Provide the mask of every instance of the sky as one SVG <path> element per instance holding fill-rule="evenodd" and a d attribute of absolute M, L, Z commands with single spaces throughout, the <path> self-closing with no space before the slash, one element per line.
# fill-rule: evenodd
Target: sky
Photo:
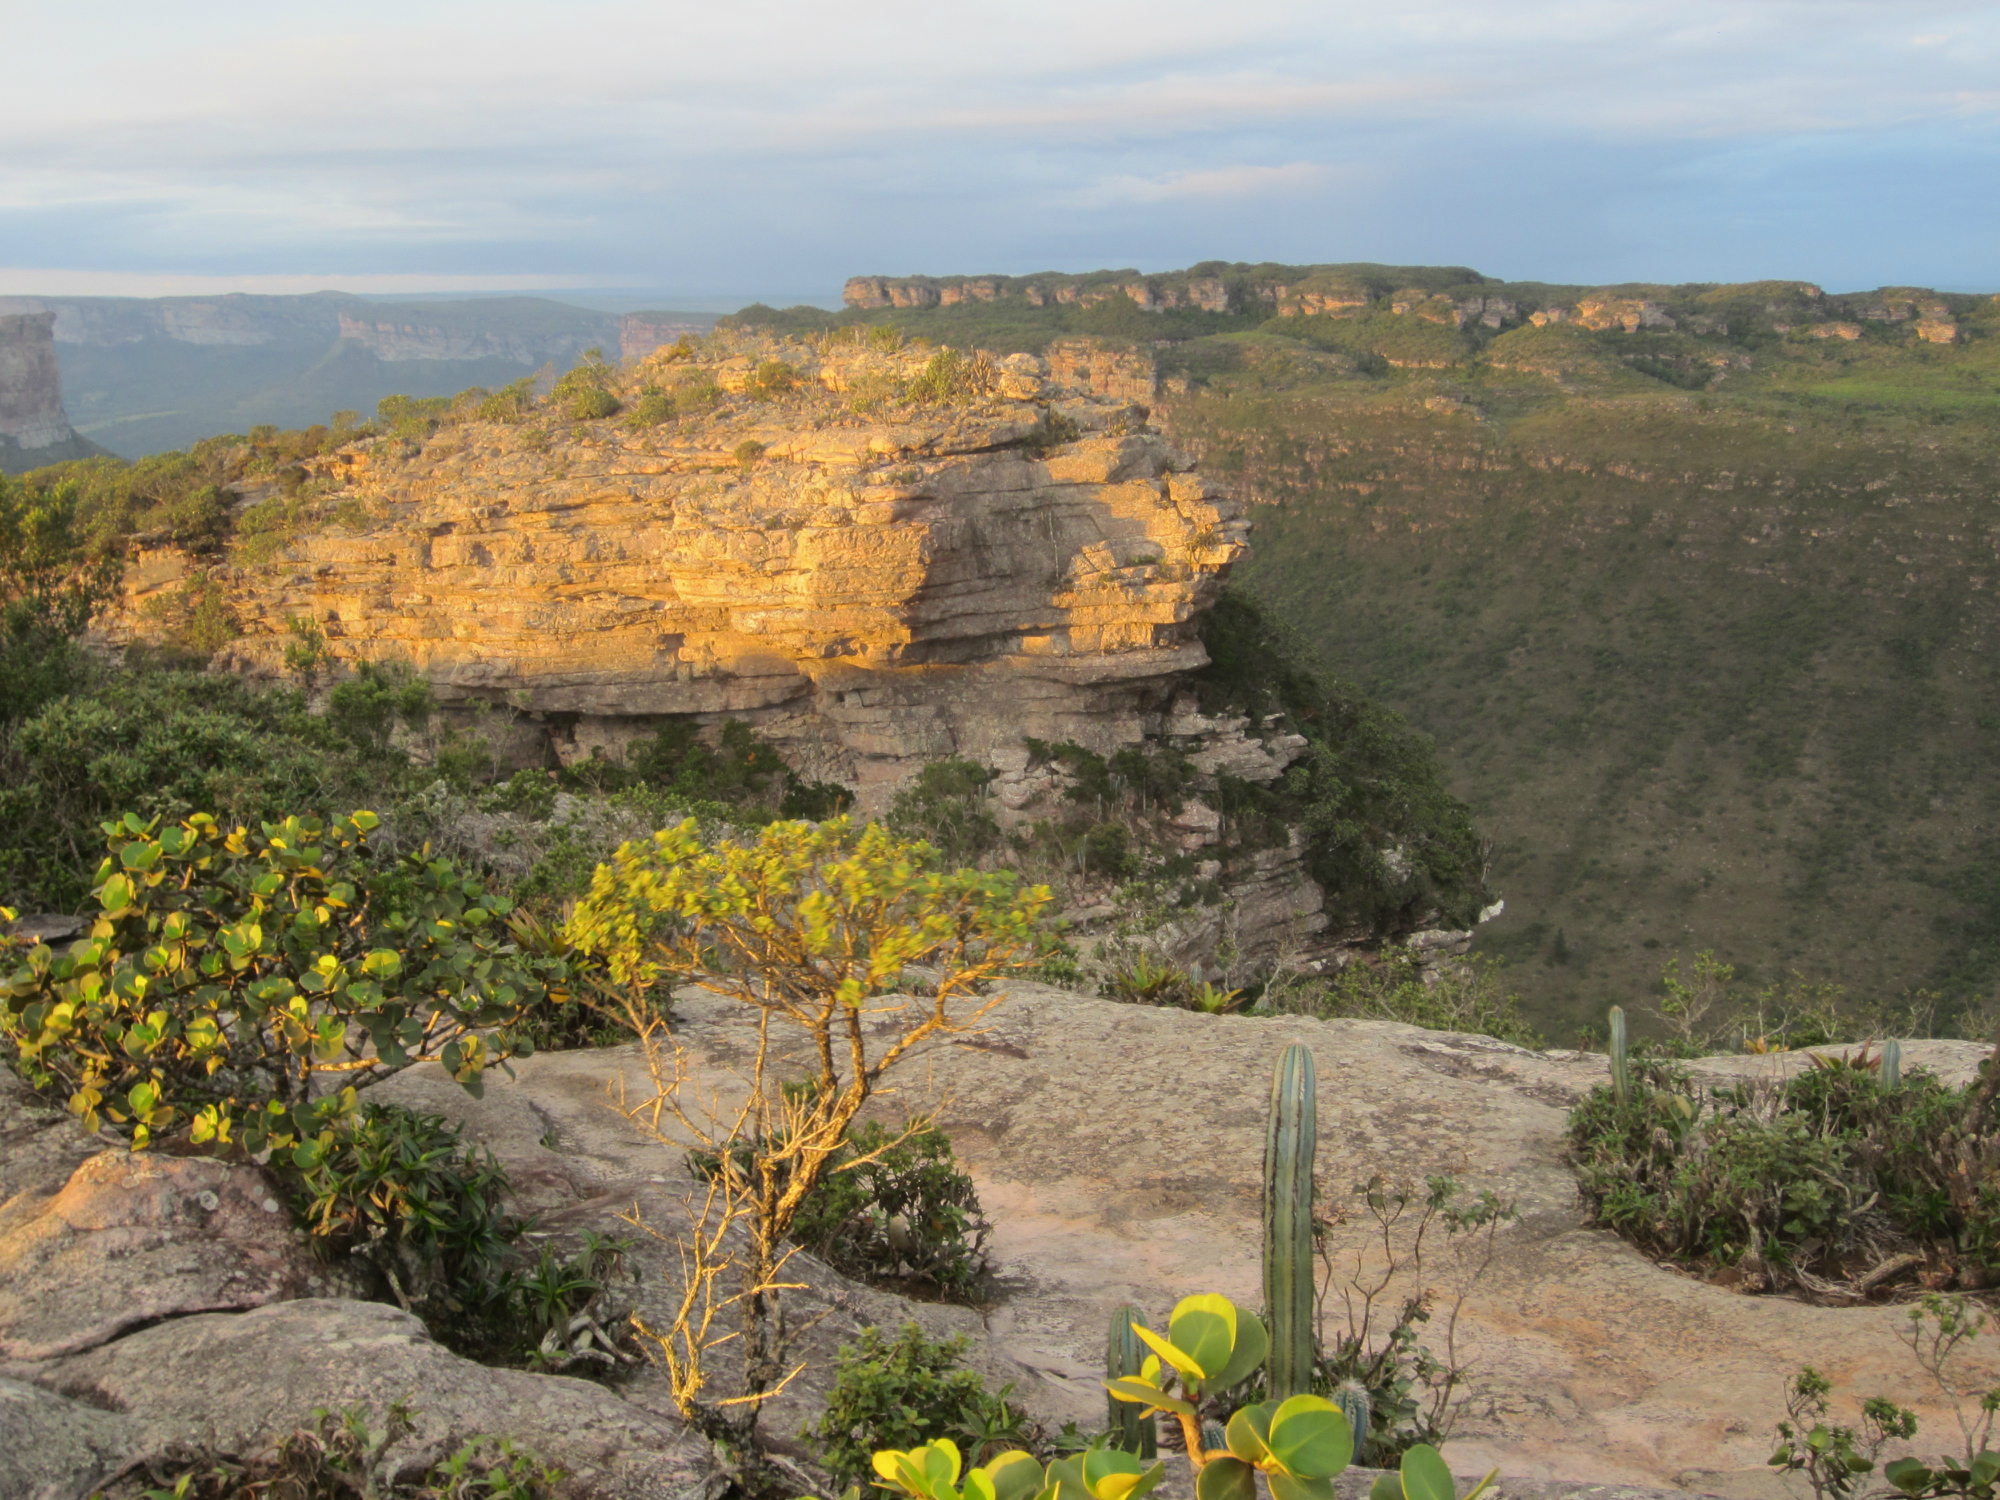
<path fill-rule="evenodd" d="M 706 299 L 837 302 L 848 275 L 1176 268 L 1200 260 L 1462 264 L 1506 278 L 1577 282 L 1811 279 L 1835 290 L 1894 284 L 2000 290 L 2000 5 L 1903 0 L 1235 0 L 728 1 L 349 0 L 340 7 L 275 0 L 70 0 L 10 29 L 8 87 L 0 93 L 0 294 L 650 288 Z"/>

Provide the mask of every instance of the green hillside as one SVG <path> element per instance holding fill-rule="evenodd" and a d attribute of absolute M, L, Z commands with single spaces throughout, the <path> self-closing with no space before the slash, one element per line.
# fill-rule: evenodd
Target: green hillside
<path fill-rule="evenodd" d="M 1498 283 L 1447 271 L 1277 267 L 1362 291 L 1340 317 L 1011 303 L 846 314 L 937 336 L 1034 349 L 1059 333 L 1146 334 L 1169 381 L 1160 416 L 1215 471 L 1265 505 L 1243 579 L 1275 603 L 1343 671 L 1430 731 L 1494 845 L 1493 881 L 1509 902 L 1480 945 L 1514 961 L 1513 980 L 1549 1032 L 1654 989 L 1662 960 L 1712 946 L 1754 985 L 1797 971 L 1884 1004 L 1928 988 L 1951 1010 L 1981 1002 L 2000 977 L 2000 670 L 1992 653 L 2000 562 L 2000 301 L 1901 288 L 1833 298 L 1797 283 L 1599 289 Z M 1474 297 L 1506 305 L 1497 318 L 1464 311 Z"/>

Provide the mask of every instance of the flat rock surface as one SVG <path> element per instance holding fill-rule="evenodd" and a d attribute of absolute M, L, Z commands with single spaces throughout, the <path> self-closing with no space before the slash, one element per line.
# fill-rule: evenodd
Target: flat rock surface
<path fill-rule="evenodd" d="M 134 1448 L 136 1427 L 130 1418 L 21 1381 L 0 1379 L 0 1495 L 10 1500 L 73 1500 L 114 1475 Z"/>
<path fill-rule="evenodd" d="M 1498 1466 L 1509 1481 L 1680 1488 L 1749 1497 L 1782 1493 L 1764 1466 L 1787 1377 L 1808 1362 L 1832 1375 L 1842 1402 L 1885 1391 L 1919 1410 L 1925 1434 L 1954 1430 L 1896 1335 L 1906 1315 L 1894 1306 L 1831 1308 L 1734 1293 L 1657 1266 L 1584 1218 L 1560 1141 L 1568 1108 L 1606 1075 L 1602 1056 L 1537 1054 L 1495 1041 L 1380 1022 L 1218 1017 L 1124 1005 L 1020 983 L 981 1036 L 933 1046 L 913 1059 L 884 1109 L 934 1107 L 977 1180 L 993 1229 L 1004 1293 L 980 1322 L 955 1308 L 924 1311 L 983 1334 L 975 1360 L 1046 1421 L 1102 1422 L 1097 1373 L 1109 1311 L 1130 1300 L 1162 1319 L 1177 1297 L 1205 1289 L 1257 1303 L 1261 1145 L 1271 1069 L 1287 1043 L 1307 1043 L 1318 1063 L 1321 1185 L 1329 1205 L 1347 1209 L 1342 1266 L 1375 1264 L 1349 1189 L 1377 1174 L 1411 1182 L 1442 1172 L 1513 1201 L 1521 1217 L 1499 1233 L 1490 1265 L 1435 1248 L 1421 1281 L 1446 1298 L 1457 1284 L 1468 1294 L 1455 1334 L 1474 1375 L 1447 1455 L 1462 1474 Z M 474 1102 L 437 1075 L 407 1074 L 380 1091 L 464 1117 L 527 1181 L 542 1171 L 616 1195 L 617 1185 L 643 1181 L 671 1200 L 682 1181 L 679 1150 L 643 1138 L 611 1106 L 619 1087 L 638 1098 L 646 1080 L 633 1047 L 537 1056 Z M 753 1034 L 728 1001 L 688 991 L 677 1030 L 702 1084 L 728 1096 Z M 847 1292 L 840 1325 L 867 1320 L 866 1291 Z M 1426 1336 L 1437 1345 L 1445 1336 L 1442 1305 Z M 529 1121 L 548 1144 L 525 1150 Z M 1336 1297 L 1327 1331 L 1342 1332 Z"/>
<path fill-rule="evenodd" d="M 251 1452 L 308 1420 L 317 1407 L 340 1412 L 356 1404 L 377 1415 L 396 1403 L 408 1404 L 416 1430 L 408 1441 L 414 1459 L 433 1461 L 472 1433 L 509 1437 L 568 1469 L 584 1492 L 623 1496 L 678 1495 L 693 1489 L 706 1471 L 705 1448 L 678 1427 L 597 1384 L 578 1379 L 489 1368 L 459 1358 L 431 1340 L 420 1321 L 391 1306 L 337 1299 L 307 1299 L 236 1314 L 201 1315 L 159 1325 L 47 1367 L 40 1383 L 122 1412 L 139 1444 L 150 1451 L 193 1440 L 227 1451 Z"/>

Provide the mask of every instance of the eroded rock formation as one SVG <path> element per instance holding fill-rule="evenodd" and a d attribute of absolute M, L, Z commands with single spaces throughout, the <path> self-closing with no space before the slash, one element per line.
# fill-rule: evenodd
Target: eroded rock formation
<path fill-rule="evenodd" d="M 294 535 L 275 557 L 225 574 L 247 635 L 233 654 L 241 670 L 277 672 L 290 619 L 317 618 L 339 656 L 405 659 L 430 678 L 445 704 L 488 703 L 515 711 L 563 759 L 616 750 L 666 716 L 743 717 L 814 776 L 843 780 L 866 794 L 895 785 L 925 761 L 954 753 L 989 759 L 1032 735 L 1107 751 L 1140 741 L 1168 708 L 1178 676 L 1206 661 L 1193 626 L 1245 542 L 1241 510 L 1147 424 L 1144 407 L 1050 380 L 1045 362 L 1017 355 L 993 370 L 991 392 L 972 401 L 855 413 L 856 391 L 921 374 L 930 353 L 753 347 L 698 365 L 660 363 L 637 378 L 743 388 L 758 366 L 784 355 L 799 388 L 769 402 L 723 400 L 706 418 L 637 430 L 618 420 L 547 427 L 462 426 L 408 449 L 388 441 L 342 451 L 322 466 L 322 496 L 352 522 Z M 191 564 L 176 554 L 147 554 L 133 568 L 134 601 L 181 583 Z"/>
<path fill-rule="evenodd" d="M 0 473 L 12 473 L 97 452 L 71 428 L 63 403 L 61 378 L 54 347 L 54 314 L 46 312 L 0 315 Z"/>

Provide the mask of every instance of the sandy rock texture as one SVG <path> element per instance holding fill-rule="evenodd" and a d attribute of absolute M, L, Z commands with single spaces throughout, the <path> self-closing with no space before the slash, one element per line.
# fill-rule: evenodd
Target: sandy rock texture
<path fill-rule="evenodd" d="M 545 407 L 525 423 L 447 427 L 422 445 L 387 439 L 315 461 L 314 501 L 331 519 L 272 543 L 238 544 L 222 573 L 247 634 L 234 656 L 243 670 L 278 671 L 291 618 L 315 616 L 338 657 L 404 658 L 430 679 L 444 704 L 498 706 L 534 732 L 511 752 L 527 764 L 617 750 L 667 716 L 747 719 L 807 774 L 857 787 L 866 809 L 922 762 L 956 753 L 985 758 L 1029 735 L 1107 750 L 1141 741 L 1177 675 L 1206 662 L 1194 629 L 1248 531 L 1239 508 L 1147 424 L 1145 408 L 1091 387 L 1121 388 L 1117 361 L 1016 356 L 976 367 L 963 394 L 926 404 L 892 397 L 925 374 L 934 350 L 715 340 L 693 361 L 663 350 L 623 381 L 628 402 L 644 388 L 711 393 L 666 426 L 571 421 Z M 135 563 L 129 612 L 112 637 L 144 629 L 143 601 L 184 585 L 194 562 L 162 551 Z"/>
<path fill-rule="evenodd" d="M 1457 1337 L 1475 1372 L 1448 1456 L 1463 1475 L 1499 1465 L 1511 1500 L 1641 1500 L 1670 1490 L 1776 1500 L 1764 1463 L 1785 1377 L 1809 1361 L 1854 1395 L 1888 1392 L 1919 1409 L 1928 1435 L 1950 1431 L 1949 1416 L 1920 1389 L 1890 1307 L 1826 1308 L 1737 1294 L 1663 1270 L 1583 1219 L 1559 1143 L 1567 1108 L 1605 1075 L 1603 1060 L 1376 1022 L 1212 1017 L 1108 1002 L 1021 983 L 980 1033 L 938 1042 L 915 1057 L 878 1111 L 934 1110 L 976 1177 L 993 1229 L 1000 1295 L 984 1310 L 915 1303 L 799 1259 L 793 1315 L 812 1323 L 798 1350 L 808 1370 L 771 1410 L 766 1427 L 782 1452 L 804 1453 L 797 1433 L 823 1402 L 835 1350 L 871 1324 L 966 1336 L 971 1365 L 1047 1423 L 1102 1421 L 1099 1360 L 1109 1310 L 1131 1300 L 1161 1319 L 1180 1295 L 1212 1289 L 1255 1303 L 1261 1144 L 1270 1071 L 1286 1044 L 1306 1043 L 1318 1062 L 1321 1184 L 1329 1206 L 1347 1211 L 1340 1254 L 1373 1263 L 1348 1190 L 1357 1180 L 1449 1174 L 1515 1201 L 1521 1219 L 1500 1232 L 1491 1258 L 1432 1254 L 1424 1283 L 1468 1294 Z M 215 1268 L 249 1255 L 229 1215 L 263 1215 L 252 1190 L 180 1175 L 204 1163 L 123 1156 L 12 1090 L 0 1096 L 0 1215 L 11 1356 L 0 1360 L 0 1494 L 72 1500 L 143 1454 L 192 1440 L 250 1449 L 308 1420 L 314 1408 L 408 1402 L 419 1415 L 412 1465 L 477 1431 L 513 1436 L 573 1471 L 576 1494 L 637 1498 L 694 1494 L 709 1471 L 704 1453 L 680 1429 L 662 1375 L 649 1368 L 610 1388 L 580 1379 L 483 1368 L 448 1353 L 399 1309 L 322 1294 L 297 1278 L 229 1304 Z M 585 1228 L 632 1235 L 640 1279 L 620 1296 L 656 1323 L 675 1289 L 673 1238 L 691 1210 L 684 1151 L 639 1129 L 622 1110 L 648 1093 L 642 1058 L 631 1046 L 535 1056 L 472 1098 L 433 1069 L 414 1069 L 375 1087 L 374 1096 L 449 1115 L 502 1158 L 539 1234 L 563 1237 Z M 698 1087 L 728 1102 L 753 1039 L 745 1015 L 716 995 L 684 991 L 675 1028 Z M 154 1314 L 138 1322 L 92 1316 L 85 1305 L 130 1299 L 134 1274 L 113 1255 L 36 1258 L 37 1237 L 59 1232 L 111 1236 L 141 1225 L 139 1263 L 161 1268 Z M 1907 1062 L 1962 1077 L 1981 1053 L 1970 1044 L 1909 1043 Z M 1705 1063 L 1717 1081 L 1800 1066 L 1784 1055 Z M 297 1238 L 275 1227 L 264 1236 L 265 1264 L 310 1268 Z M 203 1255 L 173 1263 L 173 1227 L 220 1225 Z"/>
<path fill-rule="evenodd" d="M 1435 1255 L 1425 1279 L 1442 1291 L 1462 1278 L 1468 1297 L 1457 1335 L 1475 1373 L 1448 1455 L 1463 1474 L 1497 1465 L 1516 1484 L 1668 1487 L 1751 1498 L 1783 1494 L 1764 1466 L 1786 1378 L 1810 1362 L 1834 1377 L 1842 1401 L 1885 1392 L 1918 1409 L 1927 1435 L 1954 1431 L 1896 1335 L 1905 1313 L 1894 1306 L 1831 1308 L 1731 1292 L 1655 1266 L 1612 1234 L 1586 1225 L 1560 1145 L 1567 1109 L 1606 1075 L 1601 1056 L 1533 1053 L 1495 1041 L 1378 1022 L 1219 1017 L 1123 1005 L 1023 983 L 981 1036 L 938 1045 L 917 1061 L 885 1108 L 934 1107 L 976 1177 L 993 1229 L 1004 1294 L 986 1314 L 977 1359 L 990 1376 L 1017 1379 L 1017 1393 L 1042 1420 L 1101 1421 L 1098 1376 L 1105 1319 L 1126 1300 L 1163 1317 L 1178 1297 L 1202 1289 L 1257 1301 L 1260 1167 L 1269 1073 L 1287 1043 L 1306 1042 L 1318 1062 L 1321 1187 L 1349 1216 L 1344 1252 L 1374 1264 L 1348 1190 L 1375 1174 L 1410 1180 L 1445 1171 L 1514 1201 L 1521 1219 L 1499 1233 L 1490 1265 Z M 504 1122 L 522 1110 L 547 1127 L 566 1174 L 598 1161 L 607 1180 L 676 1179 L 675 1153 L 633 1135 L 608 1104 L 611 1089 L 641 1090 L 644 1074 L 630 1048 L 536 1057 L 474 1104 L 441 1079 L 407 1073 L 386 1091 L 464 1117 L 511 1162 L 528 1126 Z M 751 1035 L 728 1003 L 693 992 L 682 1001 L 679 1033 L 705 1083 L 727 1093 Z M 1950 1073 L 1971 1067 L 1981 1050 L 1966 1043 L 1910 1043 L 1908 1061 Z M 1753 1065 L 1776 1074 L 1799 1058 L 1720 1059 L 1718 1082 Z"/>

